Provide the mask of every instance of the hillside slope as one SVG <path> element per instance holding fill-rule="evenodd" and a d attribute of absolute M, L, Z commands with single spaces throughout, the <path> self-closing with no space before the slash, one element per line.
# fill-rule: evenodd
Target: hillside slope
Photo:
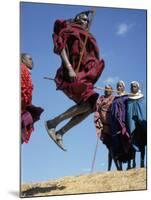
<path fill-rule="evenodd" d="M 57 180 L 52 180 L 45 182 L 36 183 L 28 184 L 23 184 L 21 187 L 21 197 L 41 196 L 54 195 L 74 194 L 87 193 L 107 192 L 116 191 L 141 190 L 145 190 L 146 188 L 146 170 L 147 169 L 144 168 L 140 169 L 133 169 L 126 171 L 121 171 L 101 172 L 84 175 L 63 177 Z"/>

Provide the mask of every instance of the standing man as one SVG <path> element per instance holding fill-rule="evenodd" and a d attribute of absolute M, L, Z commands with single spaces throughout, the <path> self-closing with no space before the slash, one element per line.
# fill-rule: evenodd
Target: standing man
<path fill-rule="evenodd" d="M 130 133 L 132 133 L 134 131 L 135 127 L 135 121 L 137 117 L 137 120 L 141 121 L 145 118 L 143 117 L 142 104 L 144 95 L 141 93 L 139 83 L 136 81 L 132 81 L 130 87 L 131 93 L 135 95 L 133 96 L 129 96 L 127 104 L 127 121 Z"/>
<path fill-rule="evenodd" d="M 94 91 L 93 87 L 96 82 L 99 78 L 104 68 L 104 62 L 99 55 L 99 50 L 95 38 L 88 32 L 90 23 L 90 15 L 93 14 L 93 11 L 88 11 L 78 14 L 74 19 L 66 20 L 57 20 L 54 25 L 53 42 L 54 40 L 54 52 L 60 56 L 62 61 L 61 67 L 57 71 L 55 79 L 57 90 L 61 90 L 71 99 L 77 104 L 66 111 L 53 119 L 46 121 L 46 128 L 49 135 L 58 146 L 63 150 L 65 150 L 62 139 L 64 134 L 71 128 L 84 120 L 90 113 L 94 112 L 96 101 L 99 95 L 99 94 Z M 71 120 L 63 127 L 57 131 L 56 130 L 57 125 L 64 120 L 70 118 Z"/>
<path fill-rule="evenodd" d="M 125 94 L 125 84 L 122 80 L 117 82 L 117 95 L 114 99 L 111 110 L 111 115 L 112 139 L 112 145 L 113 155 L 119 163 L 119 166 L 122 171 L 122 167 L 121 162 L 127 162 L 130 158 L 131 160 L 131 153 L 130 136 L 128 132 L 126 121 L 126 110 L 128 95 Z"/>
<path fill-rule="evenodd" d="M 111 118 L 110 120 L 111 113 L 111 109 L 112 103 L 114 99 L 114 98 L 113 94 L 112 96 L 113 90 L 111 85 L 106 85 L 104 89 L 104 95 L 100 96 L 97 101 L 96 106 L 96 112 L 94 114 L 94 120 L 96 128 L 97 135 L 108 148 L 110 148 L 111 144 Z"/>
<path fill-rule="evenodd" d="M 33 69 L 33 62 L 32 57 L 28 54 L 25 53 L 21 54 L 21 143 L 28 143 L 32 132 L 34 129 L 34 125 L 33 127 L 35 121 L 39 120 L 40 116 L 43 111 L 43 109 L 39 107 L 32 105 L 32 101 L 33 85 L 31 76 L 30 71 L 31 70 Z"/>
<path fill-rule="evenodd" d="M 100 96 L 97 101 L 96 104 L 96 111 L 94 114 L 94 121 L 96 129 L 97 137 L 99 137 L 102 142 L 106 145 L 109 151 L 108 154 L 108 171 L 111 170 L 112 158 L 112 142 L 111 125 L 111 111 L 112 103 L 114 99 L 114 98 L 113 94 L 112 96 L 113 90 L 111 85 L 106 85 L 104 89 L 104 95 Z M 115 164 L 117 167 L 118 168 L 116 161 Z"/>
<path fill-rule="evenodd" d="M 146 144 L 147 146 L 147 123 L 144 116 L 143 111 L 143 104 L 144 96 L 141 92 L 139 83 L 136 81 L 132 81 L 130 87 L 131 93 L 135 95 L 133 96 L 129 96 L 127 103 L 127 122 L 128 126 L 132 141 L 132 145 L 135 151 L 134 150 L 133 168 L 137 167 L 136 166 L 135 157 L 135 152 L 137 151 L 141 152 L 141 154 L 140 167 L 144 167 L 145 149 Z"/>

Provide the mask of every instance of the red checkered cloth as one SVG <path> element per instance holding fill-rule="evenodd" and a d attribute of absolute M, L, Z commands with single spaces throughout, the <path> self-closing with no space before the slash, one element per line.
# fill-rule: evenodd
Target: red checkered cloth
<path fill-rule="evenodd" d="M 22 63 L 21 66 L 21 129 L 22 143 L 28 143 L 30 139 L 32 133 L 34 129 L 34 123 L 40 119 L 40 116 L 41 114 L 44 110 L 40 107 L 39 107 L 32 105 L 32 96 L 33 86 L 31 76 L 29 71 L 25 64 Z"/>
<path fill-rule="evenodd" d="M 21 127 L 22 139 L 22 143 L 28 143 L 29 140 L 32 132 L 33 130 L 33 120 L 31 115 L 28 111 L 27 113 L 26 107 L 32 103 L 32 96 L 33 86 L 31 76 L 29 71 L 26 65 L 22 63 L 21 64 Z"/>
<path fill-rule="evenodd" d="M 33 86 L 31 76 L 29 71 L 25 64 L 22 63 L 21 66 L 21 109 L 23 113 L 26 109 L 26 106 L 31 104 L 32 102 L 32 96 Z"/>

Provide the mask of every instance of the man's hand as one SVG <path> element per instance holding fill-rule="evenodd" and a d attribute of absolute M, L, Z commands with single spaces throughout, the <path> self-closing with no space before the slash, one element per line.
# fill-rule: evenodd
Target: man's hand
<path fill-rule="evenodd" d="M 61 53 L 61 58 L 63 62 L 65 67 L 68 71 L 68 76 L 69 74 L 70 81 L 74 81 L 76 78 L 76 74 L 72 67 L 72 65 L 71 65 L 69 60 L 65 49 L 63 49 Z"/>
<path fill-rule="evenodd" d="M 76 75 L 75 71 L 71 68 L 68 70 L 69 76 L 71 81 L 74 81 L 76 79 Z"/>
<path fill-rule="evenodd" d="M 96 124 L 99 129 L 103 129 L 103 125 L 101 121 L 101 119 L 98 119 L 97 123 Z"/>

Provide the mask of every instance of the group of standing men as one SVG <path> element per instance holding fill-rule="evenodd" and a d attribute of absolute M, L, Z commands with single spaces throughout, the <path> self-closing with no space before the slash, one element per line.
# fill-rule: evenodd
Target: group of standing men
<path fill-rule="evenodd" d="M 145 148 L 146 142 L 146 121 L 144 120 L 143 109 L 142 104 L 143 106 L 143 95 L 140 90 L 140 84 L 136 81 L 131 82 L 130 87 L 130 93 L 125 93 L 125 84 L 123 81 L 119 81 L 116 88 L 117 96 L 112 96 L 113 90 L 111 85 L 106 85 L 104 89 L 104 95 L 100 96 L 97 101 L 96 106 L 96 111 L 94 115 L 94 121 L 96 128 L 97 135 L 107 147 L 109 151 L 109 154 L 111 154 L 113 159 L 120 162 L 126 162 L 134 159 L 135 151 L 141 151 Z M 116 163 L 118 169 L 120 169 L 120 164 Z M 141 166 L 144 167 L 144 161 L 142 160 Z M 139 130 L 137 129 L 139 124 Z M 130 164 L 128 167 L 130 168 Z"/>
<path fill-rule="evenodd" d="M 124 138 L 123 143 L 125 149 L 129 142 L 129 135 L 123 124 L 124 115 L 118 112 L 122 110 L 117 111 L 116 101 L 120 101 L 122 98 L 122 102 L 129 97 L 125 96 L 121 97 L 121 92 L 119 92 L 119 98 L 112 96 L 112 89 L 110 86 L 109 91 L 106 85 L 104 97 L 99 97 L 98 93 L 94 91 L 94 85 L 101 75 L 105 65 L 104 60 L 100 56 L 98 47 L 95 39 L 89 31 L 94 12 L 90 10 L 77 14 L 74 19 L 64 20 L 55 20 L 53 36 L 54 48 L 54 52 L 60 56 L 61 60 L 61 65 L 57 71 L 55 78 L 57 89 L 63 91 L 66 96 L 67 96 L 77 104 L 53 119 L 47 120 L 45 126 L 48 133 L 51 138 L 62 150 L 66 150 L 63 143 L 63 135 L 71 128 L 79 123 L 92 113 L 96 111 L 100 114 L 99 109 L 103 109 L 102 100 L 108 103 L 112 102 L 112 112 L 120 116 L 119 124 L 122 128 L 122 132 L 121 137 Z M 21 100 L 22 108 L 21 106 L 22 113 L 21 117 L 22 127 L 22 142 L 28 142 L 32 131 L 34 122 L 39 119 L 43 109 L 32 105 L 32 93 L 33 87 L 30 75 L 30 69 L 33 68 L 29 66 L 27 61 L 31 61 L 30 65 L 32 65 L 32 60 L 28 54 L 22 54 L 21 59 Z M 95 114 L 95 123 L 100 132 L 100 136 L 104 143 L 110 146 L 110 142 L 105 142 L 109 140 L 108 134 L 112 133 L 113 136 L 119 127 L 114 127 L 106 126 L 106 122 L 109 123 L 107 115 L 105 124 L 101 118 L 97 118 Z M 56 131 L 56 129 L 60 122 L 67 119 L 71 120 L 60 129 Z M 109 127 L 113 131 L 106 131 Z M 117 119 L 113 117 L 112 121 Z M 121 90 L 117 88 L 118 91 L 123 91 Z M 135 93 L 133 89 L 131 92 Z M 116 150 L 116 144 L 115 147 L 115 152 Z M 119 87 L 121 87 L 119 83 Z"/>

